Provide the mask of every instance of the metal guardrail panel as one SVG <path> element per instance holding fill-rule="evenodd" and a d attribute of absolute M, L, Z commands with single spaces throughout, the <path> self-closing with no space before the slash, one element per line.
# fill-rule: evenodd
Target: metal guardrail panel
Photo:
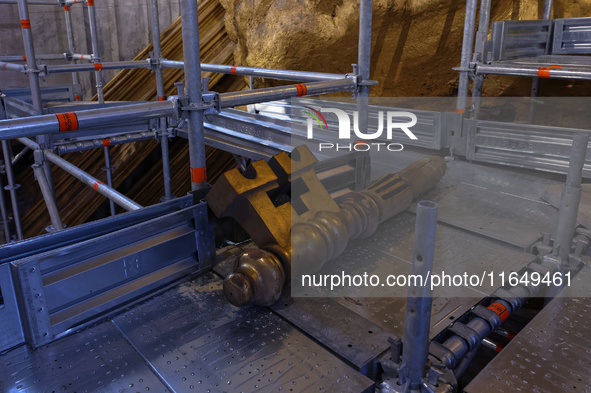
<path fill-rule="evenodd" d="M 492 61 L 509 60 L 524 57 L 529 57 L 543 55 L 549 53 L 549 49 L 551 41 L 552 26 L 551 21 L 539 20 L 533 21 L 509 21 L 493 22 L 491 37 L 492 47 Z"/>
<path fill-rule="evenodd" d="M 34 107 L 29 103 L 21 100 L 17 98 L 13 97 L 2 96 L 2 100 L 4 104 L 6 111 L 6 115 L 7 119 L 19 117 L 24 117 L 33 116 L 35 113 Z"/>
<path fill-rule="evenodd" d="M 193 197 L 191 196 L 185 196 L 138 210 L 124 213 L 83 224 L 57 232 L 50 233 L 24 240 L 0 246 L 0 264 L 13 261 L 52 250 L 58 248 L 84 241 L 132 226 L 191 206 Z"/>
<path fill-rule="evenodd" d="M 72 101 L 76 98 L 74 93 L 75 87 L 72 85 L 58 85 L 56 86 L 44 86 L 40 88 L 42 100 L 47 101 Z M 13 88 L 9 89 L 5 89 L 0 92 L 9 97 L 15 97 L 28 102 L 31 102 L 31 93 L 30 88 Z"/>
<path fill-rule="evenodd" d="M 102 236 L 11 262 L 11 269 L 18 283 L 21 311 L 25 319 L 27 342 L 36 347 L 49 342 L 75 327 L 79 327 L 107 313 L 120 306 L 191 273 L 210 268 L 213 249 L 212 231 L 206 231 L 203 227 L 198 234 L 196 227 L 202 226 L 207 216 L 207 208 L 205 202 L 185 209 Z"/>
<path fill-rule="evenodd" d="M 10 272 L 9 265 L 0 265 L 0 353 L 24 342 L 24 334 L 21 322 L 21 315 L 18 307 L 15 287 Z"/>
<path fill-rule="evenodd" d="M 374 130 L 378 128 L 378 112 L 398 111 L 411 112 L 417 116 L 417 124 L 412 127 L 412 132 L 417 136 L 418 140 L 411 140 L 402 133 L 394 134 L 392 141 L 379 138 L 374 142 L 399 142 L 405 145 L 414 146 L 437 150 L 448 147 L 448 137 L 446 129 L 446 113 L 439 111 L 420 110 L 374 105 L 369 105 L 369 128 Z M 291 110 L 289 102 L 277 101 L 269 103 L 257 104 L 256 109 L 266 117 L 270 118 L 283 119 L 289 118 L 293 123 L 305 124 L 308 118 L 298 115 L 298 111 Z M 357 109 L 356 103 L 347 103 L 336 101 L 328 101 L 299 99 L 297 103 L 303 103 L 315 106 L 320 105 L 327 108 L 335 108 L 343 110 L 351 116 Z M 334 116 L 326 116 L 329 128 L 335 130 L 339 128 Z M 338 142 L 336 135 L 332 136 L 322 134 L 322 138 L 329 142 Z M 298 137 L 305 139 L 305 135 L 291 136 Z M 274 107 L 280 109 L 280 111 L 274 111 Z"/>
<path fill-rule="evenodd" d="M 472 120 L 466 119 L 464 123 L 467 134 L 467 147 L 466 158 L 472 160 L 525 168 L 565 174 L 568 168 L 573 135 L 577 133 L 584 133 L 591 134 L 591 130 L 573 129 L 522 124 Z M 583 173 L 584 178 L 591 178 L 591 147 L 588 151 Z"/>
<path fill-rule="evenodd" d="M 557 19 L 553 21 L 554 26 L 552 50 L 551 54 L 559 54 L 563 55 L 570 54 L 591 54 L 591 18 L 569 18 L 567 19 Z"/>

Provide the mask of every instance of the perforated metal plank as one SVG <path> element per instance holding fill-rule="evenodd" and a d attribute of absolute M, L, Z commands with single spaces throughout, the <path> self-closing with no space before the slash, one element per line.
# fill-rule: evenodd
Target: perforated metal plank
<path fill-rule="evenodd" d="M 402 330 L 398 331 L 394 326 L 381 326 L 374 320 L 363 315 L 341 303 L 339 297 L 305 298 L 291 298 L 286 303 L 281 300 L 275 305 L 271 309 L 346 360 L 367 375 L 375 375 L 377 358 L 389 348 L 388 340 L 393 334 L 402 336 Z M 243 248 L 256 247 L 252 242 L 238 247 L 228 247 L 217 254 L 219 262 L 213 269 L 224 277 L 232 273 L 232 266 L 235 259 L 241 252 Z M 353 298 L 346 298 L 354 302 Z"/>
<path fill-rule="evenodd" d="M 235 308 L 226 301 L 221 291 L 221 280 L 212 274 L 207 274 L 158 296 L 148 302 L 117 317 L 113 321 L 136 349 L 174 392 L 250 392 L 254 391 L 315 392 L 321 391 L 356 392 L 371 391 L 374 382 L 340 360 L 266 308 L 255 307 Z"/>
<path fill-rule="evenodd" d="M 558 182 L 533 176 L 470 163 L 454 161 L 448 163 L 448 170 L 440 183 L 430 192 L 422 198 L 434 201 L 439 204 L 438 221 L 513 245 L 525 250 L 541 237 L 541 232 L 554 232 L 557 221 L 557 210 L 541 199 L 542 190 L 545 185 L 558 184 Z"/>
<path fill-rule="evenodd" d="M 28 392 L 32 393 L 47 392 L 107 393 L 112 392 L 129 393 L 142 392 L 169 392 L 141 358 L 109 321 L 101 324 L 37 349 L 33 351 L 24 345 L 0 356 L 0 392 Z"/>
<path fill-rule="evenodd" d="M 556 298 L 545 307 L 475 378 L 464 390 L 469 393 L 498 392 L 505 393 L 522 392 L 545 393 L 574 392 L 591 392 L 591 338 L 588 333 L 591 322 L 591 298 L 564 297 L 577 293 L 575 288 L 566 288 L 560 297 Z M 576 285 L 587 285 L 591 279 L 591 268 L 585 268 L 576 279 Z"/>
<path fill-rule="evenodd" d="M 403 337 L 406 308 L 406 298 L 347 298 L 336 298 L 335 301 L 353 311 L 369 321 L 373 322 L 381 328 L 399 337 Z M 440 333 L 456 319 L 462 315 L 472 307 L 475 303 L 475 298 L 470 298 L 436 297 L 433 301 L 431 320 L 430 338 L 433 338 Z"/>
<path fill-rule="evenodd" d="M 497 274 L 502 271 L 518 271 L 535 259 L 533 255 L 520 252 L 504 245 L 477 235 L 442 224 L 438 224 L 437 228 L 435 249 L 434 272 L 439 274 L 442 270 L 449 274 L 480 274 L 484 272 Z M 353 255 L 363 255 L 365 248 L 378 250 L 406 262 L 409 267 L 401 271 L 392 271 L 391 274 L 409 273 L 410 269 L 414 239 L 414 229 L 415 215 L 408 213 L 403 213 L 398 216 L 381 224 L 375 234 L 369 238 L 355 243 L 354 248 L 350 248 L 347 252 Z M 439 296 L 455 296 L 466 297 L 487 296 L 496 289 L 499 285 L 492 285 L 486 280 L 477 290 L 466 287 L 460 291 L 456 288 L 445 288 L 439 291 L 436 287 L 435 294 Z M 443 213 L 444 209 L 440 204 L 438 211 Z"/>

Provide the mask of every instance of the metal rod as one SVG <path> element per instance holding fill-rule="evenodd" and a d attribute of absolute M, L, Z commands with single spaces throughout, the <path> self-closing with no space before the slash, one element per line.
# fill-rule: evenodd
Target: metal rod
<path fill-rule="evenodd" d="M 93 64 L 73 64 L 51 65 L 44 66 L 43 73 L 47 75 L 61 73 L 77 72 L 90 71 L 94 71 L 98 68 L 105 70 L 131 69 L 142 68 L 150 68 L 152 67 L 149 61 L 143 60 L 138 61 L 130 61 L 114 62 L 98 63 L 97 65 Z"/>
<path fill-rule="evenodd" d="M 14 221 L 16 229 L 17 237 L 19 240 L 23 240 L 23 234 L 18 206 L 18 203 L 16 193 L 16 189 L 17 187 L 15 182 L 14 175 L 11 163 L 10 155 L 8 147 L 8 142 L 2 139 L 1 143 L 4 156 L 5 166 L 6 173 L 8 182 L 8 189 L 10 194 Z"/>
<path fill-rule="evenodd" d="M 8 216 L 7 214 L 5 200 L 3 182 L 2 184 L 2 179 L 0 176 L 0 212 L 2 219 L 3 224 L 3 228 L 5 236 L 6 243 L 10 243 L 11 239 L 10 231 L 8 223 Z"/>
<path fill-rule="evenodd" d="M 25 146 L 17 155 L 12 158 L 11 162 L 13 166 L 31 149 Z"/>
<path fill-rule="evenodd" d="M 332 80 L 337 80 L 345 78 L 348 75 L 338 74 L 313 72 L 258 68 L 205 63 L 201 63 L 201 70 L 205 72 L 210 72 L 237 75 L 259 77 L 273 79 L 294 81 L 309 82 Z M 165 68 L 173 68 L 184 69 L 184 61 L 163 60 L 161 65 Z"/>
<path fill-rule="evenodd" d="M 532 81 L 531 93 L 530 94 L 531 99 L 530 100 L 529 123 L 533 124 L 535 117 L 535 108 L 536 102 L 535 98 L 539 95 L 539 88 L 540 80 L 538 76 L 535 76 Z M 543 12 L 542 17 L 543 20 L 547 20 L 551 19 L 552 10 L 552 6 L 553 0 L 545 0 Z"/>
<path fill-rule="evenodd" d="M 467 99 L 469 87 L 469 73 L 468 69 L 470 65 L 470 61 L 472 57 L 472 50 L 474 38 L 474 33 L 476 16 L 477 0 L 467 0 L 464 27 L 464 32 L 461 57 L 461 66 L 462 70 L 460 73 L 456 111 L 459 113 L 465 112 L 467 105 Z"/>
<path fill-rule="evenodd" d="M 66 26 L 68 42 L 68 49 L 69 53 L 75 53 L 74 42 L 72 25 L 71 16 L 71 12 L 69 6 L 64 6 L 64 11 Z M 76 72 L 72 72 L 72 77 L 74 86 L 79 84 L 78 74 Z M 71 64 L 75 64 L 76 63 L 74 59 L 72 59 Z"/>
<path fill-rule="evenodd" d="M 26 69 L 25 65 L 3 62 L 0 61 L 0 69 L 4 69 L 4 70 L 21 72 L 26 70 Z"/>
<path fill-rule="evenodd" d="M 21 27 L 28 71 L 29 71 L 29 79 L 31 90 L 32 101 L 36 116 L 43 114 L 43 108 L 37 70 L 37 67 L 34 48 L 28 9 L 27 0 L 18 0 L 18 9 L 21 22 Z"/>
<path fill-rule="evenodd" d="M 151 102 L 129 105 L 94 109 L 72 112 L 65 114 L 53 114 L 5 120 L 0 121 L 0 139 L 12 139 L 47 134 L 56 134 L 69 130 L 84 130 L 84 128 L 113 126 L 128 123 L 132 120 L 138 121 L 159 118 L 165 116 L 175 116 L 177 112 L 175 103 L 169 100 L 160 102 Z M 97 132 L 104 133 L 104 129 Z M 62 119 L 62 125 L 58 119 Z"/>
<path fill-rule="evenodd" d="M 18 0 L 18 6 L 26 57 L 33 106 L 35 115 L 42 115 L 44 112 L 39 81 L 39 73 L 37 67 L 35 53 L 27 3 L 27 0 Z M 51 139 L 49 135 L 37 134 L 37 142 L 44 148 L 51 147 Z M 51 171 L 49 164 L 45 162 L 46 176 L 50 188 L 53 193 L 53 185 Z"/>
<path fill-rule="evenodd" d="M 498 65 L 500 64 L 476 64 L 476 75 L 482 75 L 486 74 L 495 75 L 506 75 L 530 77 L 538 76 L 540 65 L 531 65 L 519 64 L 513 63 L 515 64 Z M 548 70 L 548 78 L 555 79 L 570 79 L 587 80 L 591 78 L 591 72 L 582 70 L 581 71 L 562 67 L 564 68 L 552 68 Z"/>
<path fill-rule="evenodd" d="M 77 60 L 86 60 L 93 61 L 95 60 L 95 56 L 91 54 L 80 54 L 72 52 L 70 52 L 72 59 Z"/>
<path fill-rule="evenodd" d="M 113 188 L 112 170 L 111 163 L 109 148 L 110 147 L 106 146 L 102 149 L 104 149 L 105 163 L 105 169 L 107 176 L 107 183 L 108 187 Z M 116 216 L 115 205 L 112 199 L 110 199 L 109 201 L 111 216 Z"/>
<path fill-rule="evenodd" d="M 402 359 L 408 366 L 408 378 L 411 389 L 417 389 L 423 378 L 428 355 L 429 343 L 429 337 L 433 291 L 428 285 L 416 285 L 408 287 L 408 292 L 406 310 Z M 437 216 L 438 204 L 428 201 L 420 201 L 417 206 L 412 271 L 412 275 L 420 275 L 425 283 L 433 269 L 433 265 L 437 223 Z"/>
<path fill-rule="evenodd" d="M 164 200 L 168 200 L 172 198 L 172 191 L 170 169 L 169 147 L 166 118 L 161 118 L 159 122 L 159 130 L 161 134 L 161 141 L 162 163 L 163 172 L 164 194 Z M 152 37 L 155 59 L 160 63 L 162 59 L 162 55 L 160 37 L 158 0 L 150 0 L 150 11 L 152 31 Z M 156 85 L 158 100 L 162 100 L 165 99 L 165 95 L 162 66 L 158 66 L 155 70 Z"/>
<path fill-rule="evenodd" d="M 345 79 L 323 82 L 316 82 L 294 85 L 242 91 L 220 94 L 220 104 L 222 108 L 232 107 L 237 106 L 277 100 L 294 97 L 316 95 L 344 91 L 353 91 L 355 88 L 355 81 L 349 77 Z"/>
<path fill-rule="evenodd" d="M 83 151 L 98 148 L 102 148 L 106 146 L 111 146 L 145 140 L 157 138 L 157 132 L 141 132 L 143 133 L 130 134 L 119 136 L 112 136 L 108 138 L 102 139 L 87 140 L 78 142 L 54 146 L 57 152 L 61 154 Z"/>
<path fill-rule="evenodd" d="M 54 6 L 59 5 L 58 1 L 56 0 L 28 0 L 27 2 L 32 5 L 50 5 Z M 18 4 L 18 0 L 0 0 L 0 4 Z"/>
<path fill-rule="evenodd" d="M 87 0 L 88 12 L 89 16 L 90 32 L 92 46 L 93 56 L 93 63 L 100 63 L 100 56 L 98 50 L 98 36 L 96 18 L 95 11 L 94 0 Z M 104 101 L 102 79 L 102 70 L 96 67 L 95 71 L 97 94 L 99 103 L 103 103 Z"/>
<path fill-rule="evenodd" d="M 360 4 L 358 54 L 358 64 L 361 81 L 366 81 L 370 79 L 371 51 L 371 37 L 373 4 L 372 0 L 361 0 Z M 361 85 L 358 89 L 357 103 L 356 102 L 359 119 L 358 127 L 363 134 L 368 132 L 369 115 L 368 111 L 369 103 L 369 86 L 365 85 Z M 369 184 L 365 184 L 369 181 L 369 174 L 363 173 L 359 173 L 358 177 L 360 181 L 355 182 L 355 190 L 359 191 L 365 188 Z M 355 152 L 358 160 L 368 159 L 370 152 Z"/>
<path fill-rule="evenodd" d="M 201 70 L 200 61 L 199 29 L 198 24 L 198 8 L 196 0 L 180 0 L 183 47 L 183 52 L 185 64 L 184 70 L 186 91 L 190 104 L 200 105 L 202 101 Z M 197 190 L 206 186 L 206 161 L 203 119 L 204 115 L 202 110 L 192 110 L 189 115 L 188 133 L 191 179 L 192 190 Z"/>
<path fill-rule="evenodd" d="M 488 36 L 490 20 L 490 14 L 491 0 L 481 0 L 479 22 L 475 40 L 475 47 L 473 61 L 480 62 L 485 62 L 485 47 Z M 479 75 L 474 78 L 472 97 L 473 109 L 472 118 L 477 120 L 480 110 L 484 76 L 483 75 Z"/>
<path fill-rule="evenodd" d="M 118 205 L 129 211 L 137 210 L 142 208 L 142 206 L 110 187 L 104 184 L 97 179 L 65 160 L 49 150 L 44 151 L 46 159 L 50 161 L 56 165 L 81 181 L 85 184 L 109 199 L 114 201 Z M 25 138 L 18 138 L 20 140 Z"/>
<path fill-rule="evenodd" d="M 553 1 L 554 0 L 545 0 L 544 5 L 543 14 L 542 19 L 546 20 L 550 20 L 552 15 Z"/>
<path fill-rule="evenodd" d="M 48 54 L 42 55 L 44 54 L 40 55 L 36 55 L 36 60 L 62 60 L 66 59 L 66 58 L 65 54 Z M 20 56 L 16 55 L 18 56 L 0 56 L 0 61 L 9 62 L 19 61 L 18 62 L 22 61 L 26 62 L 26 58 L 27 59 L 25 55 Z"/>
<path fill-rule="evenodd" d="M 582 191 L 581 187 L 582 173 L 589 142 L 589 135 L 583 134 L 576 134 L 573 139 L 569 167 L 565 184 L 563 188 L 559 209 L 558 222 L 556 240 L 554 244 L 554 253 L 559 255 L 564 263 L 568 263 L 568 257 L 571 251 L 572 242 L 576 226 L 580 200 Z"/>
<path fill-rule="evenodd" d="M 40 187 L 51 220 L 53 231 L 59 231 L 63 230 L 63 226 L 55 200 L 53 192 L 50 186 L 44 170 L 43 158 L 43 154 L 41 150 L 35 150 L 35 163 L 32 167 L 34 171 L 36 179 Z"/>

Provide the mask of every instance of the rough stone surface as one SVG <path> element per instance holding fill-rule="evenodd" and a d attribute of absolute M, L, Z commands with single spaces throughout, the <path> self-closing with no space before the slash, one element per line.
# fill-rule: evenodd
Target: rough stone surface
<path fill-rule="evenodd" d="M 343 73 L 351 72 L 351 63 L 357 63 L 357 47 L 359 2 L 339 0 L 219 0 L 226 10 L 226 26 L 231 38 L 237 43 L 235 57 L 239 65 Z M 459 65 L 466 0 L 374 0 L 371 78 L 379 81 L 380 85 L 372 88 L 372 96 L 443 96 L 456 94 L 458 74 L 451 68 Z M 543 0 L 494 0 L 491 20 L 524 19 L 539 19 L 543 8 Z M 493 77 L 485 85 L 485 95 L 529 95 L 531 81 L 526 78 Z M 591 1 L 555 0 L 554 18 L 591 16 Z M 556 95 L 573 93 L 565 89 L 574 82 L 557 81 L 544 81 L 541 92 Z M 274 82 L 264 81 L 268 85 Z"/>

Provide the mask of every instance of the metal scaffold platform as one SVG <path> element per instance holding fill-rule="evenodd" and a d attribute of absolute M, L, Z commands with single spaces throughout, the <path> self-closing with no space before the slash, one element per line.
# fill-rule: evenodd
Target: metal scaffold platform
<path fill-rule="evenodd" d="M 131 307 L 106 321 L 75 334 L 41 346 L 34 352 L 23 346 L 0 356 L 2 378 L 8 392 L 13 387 L 19 391 L 58 390 L 62 385 L 73 391 L 153 390 L 230 392 L 253 391 L 335 391 L 370 392 L 380 356 L 389 349 L 388 337 L 403 336 L 406 298 L 296 298 L 287 306 L 235 308 L 224 299 L 220 278 L 229 275 L 236 256 L 249 244 L 219 249 L 214 269 L 219 275 L 207 273 L 166 290 L 152 299 Z M 526 183 L 537 184 L 539 178 L 529 175 L 513 176 L 511 171 L 458 162 L 451 165 L 439 188 L 450 190 L 442 195 L 435 189 L 432 196 L 440 196 L 440 207 L 462 195 L 465 208 L 442 217 L 437 230 L 437 269 L 464 271 L 503 261 L 506 272 L 518 271 L 533 261 L 535 256 L 522 252 L 540 238 L 539 232 L 553 225 L 556 213 L 538 217 L 538 222 L 523 223 L 532 231 L 518 239 L 511 238 L 499 221 L 483 229 L 469 227 L 476 217 L 486 215 L 486 222 L 498 219 L 481 208 L 483 202 L 504 207 L 508 216 L 528 218 L 524 211 L 548 205 L 539 198 L 535 188 L 521 186 Z M 369 273 L 378 253 L 393 272 L 405 272 L 411 268 L 414 221 L 413 213 L 405 213 L 382 224 L 376 234 L 369 239 L 352 244 L 342 257 L 332 263 L 345 269 L 365 257 Z M 436 291 L 430 326 L 430 338 L 438 336 L 455 320 L 461 317 L 481 299 L 493 293 L 496 288 L 484 288 L 462 297 L 449 296 Z M 488 187 L 492 192 L 466 194 L 464 189 L 451 187 L 457 183 L 479 190 Z M 415 161 L 421 154 L 406 152 L 400 158 L 400 165 Z M 388 157 L 372 157 L 375 164 Z M 559 182 L 545 180 L 542 184 L 553 185 Z M 92 378 L 80 378 L 88 373 Z"/>

